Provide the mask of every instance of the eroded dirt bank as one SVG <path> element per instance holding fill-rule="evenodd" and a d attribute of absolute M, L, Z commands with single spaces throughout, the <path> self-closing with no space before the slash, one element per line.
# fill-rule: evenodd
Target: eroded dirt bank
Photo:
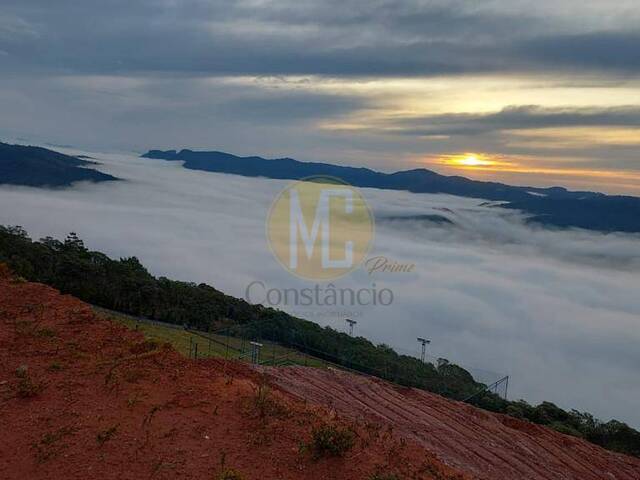
<path fill-rule="evenodd" d="M 549 480 L 570 479 L 575 480 L 640 479 L 640 460 L 605 450 L 585 441 L 561 434 L 549 429 L 502 415 L 494 414 L 420 390 L 397 387 L 381 380 L 334 370 L 322 370 L 303 367 L 264 368 L 281 388 L 317 404 L 324 405 L 345 416 L 383 423 L 393 428 L 394 432 L 417 442 L 452 466 L 481 478 L 500 480 L 532 479 Z"/>

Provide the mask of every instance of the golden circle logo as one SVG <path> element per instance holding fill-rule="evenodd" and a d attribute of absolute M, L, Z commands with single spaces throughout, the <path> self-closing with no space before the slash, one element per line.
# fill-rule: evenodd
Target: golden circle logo
<path fill-rule="evenodd" d="M 374 228 L 373 216 L 362 194 L 354 187 L 338 179 L 330 177 L 311 177 L 289 184 L 278 196 L 271 207 L 267 221 L 267 236 L 270 247 L 275 256 L 282 265 L 293 274 L 305 279 L 320 281 L 330 280 L 343 276 L 357 268 L 364 260 L 372 243 Z"/>

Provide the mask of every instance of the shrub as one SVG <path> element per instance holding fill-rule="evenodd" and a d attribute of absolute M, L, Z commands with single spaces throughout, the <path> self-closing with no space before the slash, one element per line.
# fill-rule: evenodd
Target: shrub
<path fill-rule="evenodd" d="M 311 442 L 307 447 L 314 458 L 327 457 L 340 457 L 345 455 L 348 451 L 352 449 L 355 443 L 355 433 L 349 428 L 341 428 L 334 425 L 326 424 L 313 428 Z"/>
<path fill-rule="evenodd" d="M 286 407 L 277 401 L 274 397 L 271 389 L 265 381 L 263 381 L 254 388 L 254 393 L 251 402 L 250 409 L 258 418 L 264 422 L 271 417 L 278 417 L 286 415 L 287 411 Z"/>

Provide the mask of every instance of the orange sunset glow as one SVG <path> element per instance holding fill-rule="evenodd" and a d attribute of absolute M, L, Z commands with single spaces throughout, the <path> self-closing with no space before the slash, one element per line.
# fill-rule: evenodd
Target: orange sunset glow
<path fill-rule="evenodd" d="M 417 162 L 428 168 L 433 168 L 448 174 L 456 175 L 461 174 L 470 178 L 537 184 L 542 186 L 554 183 L 563 183 L 578 188 L 589 188 L 596 182 L 610 187 L 612 191 L 627 192 L 633 194 L 640 192 L 640 174 L 634 171 L 619 171 L 614 169 L 598 168 L 587 168 L 575 166 L 564 167 L 553 159 L 545 162 L 535 157 L 507 157 L 502 155 L 474 152 L 444 154 L 434 158 L 423 158 Z"/>
<path fill-rule="evenodd" d="M 465 153 L 461 155 L 446 156 L 443 161 L 445 165 L 462 167 L 463 168 L 492 167 L 496 167 L 500 166 L 501 162 L 499 162 L 486 155 L 474 153 Z"/>

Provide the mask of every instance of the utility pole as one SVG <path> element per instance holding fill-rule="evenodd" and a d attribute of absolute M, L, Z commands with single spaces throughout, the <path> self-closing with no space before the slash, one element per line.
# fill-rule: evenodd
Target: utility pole
<path fill-rule="evenodd" d="M 426 350 L 426 345 L 430 344 L 431 342 L 432 341 L 424 338 L 419 337 L 418 336 L 417 341 L 421 343 L 422 348 L 421 355 L 421 360 L 423 364 L 425 362 Z"/>
<path fill-rule="evenodd" d="M 358 322 L 350 319 L 346 319 L 345 321 L 349 326 L 349 335 L 352 336 L 353 336 L 353 331 L 354 327 L 357 323 Z"/>

